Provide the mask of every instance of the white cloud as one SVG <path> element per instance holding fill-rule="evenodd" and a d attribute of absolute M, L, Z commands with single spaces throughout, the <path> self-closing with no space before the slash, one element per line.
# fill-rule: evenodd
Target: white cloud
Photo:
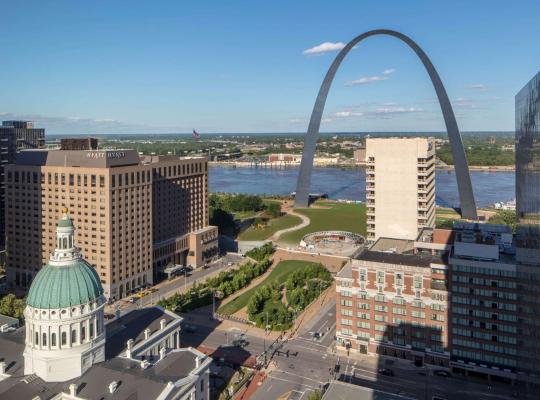
<path fill-rule="evenodd" d="M 395 69 L 385 69 L 380 76 L 375 76 L 363 77 L 359 79 L 347 82 L 344 84 L 347 86 L 362 85 L 380 81 L 388 80 L 390 75 L 394 72 L 395 72 Z"/>
<path fill-rule="evenodd" d="M 313 47 L 305 50 L 302 53 L 305 55 L 315 55 L 338 51 L 344 48 L 345 47 L 345 43 L 341 42 L 325 42 Z"/>
<path fill-rule="evenodd" d="M 488 89 L 488 87 L 486 85 L 482 84 L 471 84 L 466 86 L 468 89 L 482 91 L 487 91 Z"/>
<path fill-rule="evenodd" d="M 338 118 L 357 117 L 362 116 L 365 114 L 363 112 L 345 111 L 338 111 L 340 112 L 336 112 L 331 116 Z"/>
<path fill-rule="evenodd" d="M 345 85 L 348 86 L 360 85 L 372 83 L 374 82 L 387 80 L 390 79 L 386 76 L 373 76 L 369 77 L 363 77 L 359 79 L 347 82 Z"/>
<path fill-rule="evenodd" d="M 420 113 L 424 112 L 424 109 L 415 107 L 408 107 L 390 106 L 388 107 L 382 107 L 370 110 L 363 111 L 353 110 L 349 109 L 349 110 L 338 111 L 333 113 L 329 116 L 325 118 L 327 122 L 352 118 L 362 117 L 372 119 L 382 119 L 391 118 L 392 116 L 399 115 L 411 114 Z"/>
<path fill-rule="evenodd" d="M 371 115 L 382 115 L 397 114 L 401 114 L 416 113 L 425 111 L 421 108 L 409 107 L 385 107 L 383 108 L 379 108 L 370 112 Z"/>

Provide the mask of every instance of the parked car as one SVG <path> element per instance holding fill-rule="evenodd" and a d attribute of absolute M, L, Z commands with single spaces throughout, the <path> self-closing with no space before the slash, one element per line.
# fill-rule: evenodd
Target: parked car
<path fill-rule="evenodd" d="M 115 318 L 115 315 L 114 314 L 106 313 L 105 312 L 104 317 L 107 321 L 108 320 Z"/>
<path fill-rule="evenodd" d="M 388 368 L 380 368 L 378 371 L 379 374 L 387 376 L 394 376 L 394 371 Z"/>
<path fill-rule="evenodd" d="M 441 377 L 450 377 L 450 373 L 448 371 L 442 370 L 435 370 L 434 373 L 434 375 Z"/>

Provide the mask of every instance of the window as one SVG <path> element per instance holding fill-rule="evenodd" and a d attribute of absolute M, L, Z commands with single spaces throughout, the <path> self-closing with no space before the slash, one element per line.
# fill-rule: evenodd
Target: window
<path fill-rule="evenodd" d="M 417 289 L 422 289 L 422 275 L 414 275 L 414 288 Z"/>
<path fill-rule="evenodd" d="M 341 324 L 344 325 L 348 326 L 352 326 L 352 320 L 348 319 L 347 319 L 342 318 L 341 320 Z"/>
<path fill-rule="evenodd" d="M 46 346 L 47 344 L 47 337 L 46 333 L 43 333 L 42 336 L 42 346 Z"/>
<path fill-rule="evenodd" d="M 61 335 L 61 344 L 62 346 L 66 345 L 67 341 L 67 336 L 66 332 L 62 332 Z"/>
<path fill-rule="evenodd" d="M 403 286 L 403 274 L 401 272 L 397 272 L 396 274 L 395 272 L 395 285 L 398 286 Z"/>
<path fill-rule="evenodd" d="M 75 329 L 73 329 L 71 333 L 71 344 L 76 343 L 77 339 L 77 333 Z"/>
<path fill-rule="evenodd" d="M 204 392 L 204 380 L 201 380 L 200 383 L 200 388 L 201 392 Z"/>
<path fill-rule="evenodd" d="M 56 346 L 56 333 L 52 333 L 51 336 L 51 346 Z"/>
<path fill-rule="evenodd" d="M 35 332 L 35 344 L 36 346 L 39 345 L 39 333 L 37 332 Z"/>
<path fill-rule="evenodd" d="M 377 283 L 382 284 L 386 283 L 385 282 L 385 272 L 383 271 L 377 271 Z"/>
<path fill-rule="evenodd" d="M 86 328 L 83 326 L 81 329 L 81 343 L 85 341 L 86 337 Z"/>
<path fill-rule="evenodd" d="M 359 281 L 362 282 L 366 282 L 367 272 L 365 269 L 361 269 L 360 271 L 359 269 Z"/>

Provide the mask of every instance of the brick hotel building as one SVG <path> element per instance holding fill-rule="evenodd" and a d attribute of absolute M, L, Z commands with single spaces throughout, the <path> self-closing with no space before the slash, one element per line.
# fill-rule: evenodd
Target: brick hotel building
<path fill-rule="evenodd" d="M 529 233 L 514 235 L 509 226 L 460 222 L 455 222 L 453 230 L 424 229 L 415 242 L 383 238 L 346 265 L 337 276 L 337 295 L 336 326 L 337 344 L 363 353 L 382 354 L 450 368 L 455 372 L 510 381 L 519 380 L 540 385 L 540 337 L 539 333 L 540 321 L 540 259 L 537 239 Z"/>
<path fill-rule="evenodd" d="M 135 150 L 28 150 L 20 153 L 15 164 L 6 166 L 6 224 L 7 252 L 6 267 L 8 282 L 25 289 L 55 248 L 55 226 L 64 206 L 68 208 L 76 228 L 75 235 L 84 256 L 97 270 L 107 297 L 118 300 L 143 285 L 153 283 L 167 265 L 176 264 L 201 266 L 218 254 L 217 228 L 208 225 L 208 171 L 206 158 L 182 158 L 171 156 L 156 156 L 140 157 Z"/>
<path fill-rule="evenodd" d="M 377 353 L 429 363 L 447 366 L 449 361 L 448 344 L 448 269 L 446 258 L 452 231 L 425 229 L 416 242 L 411 240 L 380 238 L 373 246 L 348 263 L 337 275 L 337 291 L 336 332 L 337 344 L 362 353 Z"/>

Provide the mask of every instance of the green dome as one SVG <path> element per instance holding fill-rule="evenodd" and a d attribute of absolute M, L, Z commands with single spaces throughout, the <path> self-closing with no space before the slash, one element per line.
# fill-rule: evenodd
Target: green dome
<path fill-rule="evenodd" d="M 103 294 L 103 289 L 98 275 L 94 268 L 83 259 L 71 261 L 67 266 L 55 266 L 47 265 L 40 270 L 32 282 L 27 299 L 27 304 L 33 307 L 43 309 L 50 309 L 65 308 L 84 304 L 95 300 Z"/>
<path fill-rule="evenodd" d="M 57 224 L 58 227 L 67 228 L 73 228 L 73 224 L 71 220 L 72 219 L 67 218 L 63 218 L 59 220 Z"/>

